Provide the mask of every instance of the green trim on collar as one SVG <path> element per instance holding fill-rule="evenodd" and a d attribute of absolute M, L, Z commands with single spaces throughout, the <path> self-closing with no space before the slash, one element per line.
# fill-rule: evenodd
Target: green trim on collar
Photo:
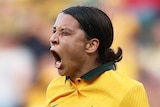
<path fill-rule="evenodd" d="M 109 62 L 104 64 L 100 66 L 98 66 L 98 67 L 93 69 L 87 73 L 80 77 L 81 78 L 85 79 L 86 80 L 90 80 L 99 75 L 102 74 L 102 73 L 112 69 L 113 70 L 115 70 L 114 66 L 114 62 Z M 66 80 L 70 79 L 69 75 L 68 77 L 67 75 L 65 81 L 66 84 Z"/>
<path fill-rule="evenodd" d="M 97 67 L 98 68 L 93 69 L 84 75 L 80 77 L 86 80 L 90 80 L 104 72 L 112 69 L 113 71 L 114 69 L 114 62 L 108 62 L 110 63 L 106 63 L 102 65 Z"/>

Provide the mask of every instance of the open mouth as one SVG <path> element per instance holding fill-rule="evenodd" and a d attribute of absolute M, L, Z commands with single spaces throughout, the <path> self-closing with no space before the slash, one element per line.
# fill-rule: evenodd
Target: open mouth
<path fill-rule="evenodd" d="M 55 67 L 58 69 L 60 69 L 62 64 L 62 62 L 61 58 L 57 52 L 51 50 L 51 52 L 55 60 Z"/>

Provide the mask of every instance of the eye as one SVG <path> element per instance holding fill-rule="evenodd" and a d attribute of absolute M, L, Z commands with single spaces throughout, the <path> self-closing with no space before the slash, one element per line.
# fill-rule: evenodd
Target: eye
<path fill-rule="evenodd" d="M 62 35 L 67 36 L 65 35 L 70 35 L 70 33 L 65 31 L 62 31 Z"/>

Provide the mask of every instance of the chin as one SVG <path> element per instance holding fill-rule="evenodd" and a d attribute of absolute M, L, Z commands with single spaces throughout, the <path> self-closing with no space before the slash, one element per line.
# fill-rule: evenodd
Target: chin
<path fill-rule="evenodd" d="M 65 76 L 66 75 L 64 70 L 62 70 L 58 69 L 58 72 L 60 76 Z"/>

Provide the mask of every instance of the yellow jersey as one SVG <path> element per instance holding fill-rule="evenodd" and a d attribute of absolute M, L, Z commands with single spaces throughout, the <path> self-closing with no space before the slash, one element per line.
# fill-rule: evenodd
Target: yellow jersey
<path fill-rule="evenodd" d="M 79 78 L 76 78 L 76 80 L 74 83 L 69 79 L 70 78 L 65 76 L 61 76 L 52 81 L 49 85 L 47 89 L 46 98 L 47 107 L 149 107 L 149 105 L 147 97 L 145 90 L 143 86 L 140 82 L 121 75 L 117 72 L 113 71 L 113 63 L 111 62 L 98 67 L 90 71 L 86 74 Z"/>

